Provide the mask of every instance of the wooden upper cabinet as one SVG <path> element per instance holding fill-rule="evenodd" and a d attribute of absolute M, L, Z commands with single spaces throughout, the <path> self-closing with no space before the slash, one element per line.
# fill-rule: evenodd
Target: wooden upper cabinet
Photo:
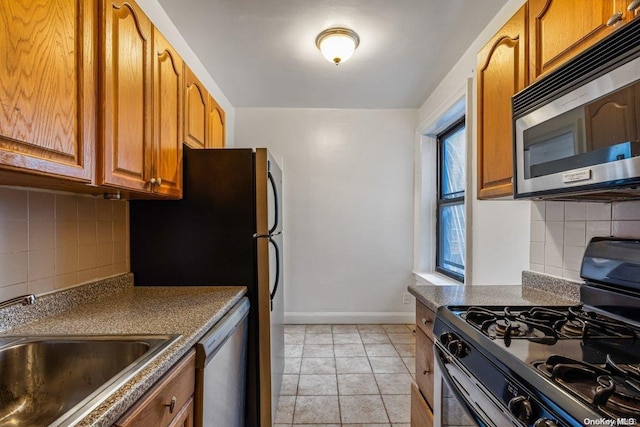
<path fill-rule="evenodd" d="M 96 6 L 94 0 L 13 0 L 0 2 L 0 45 L 3 49 L 0 64 L 0 166 L 87 182 L 92 180 L 95 135 L 96 77 L 95 48 Z"/>
<path fill-rule="evenodd" d="M 183 121 L 183 60 L 159 32 L 154 29 L 153 52 L 153 68 L 154 98 L 153 106 L 154 118 L 153 122 L 154 142 L 154 163 L 153 168 L 155 181 L 154 186 L 155 193 L 178 197 L 181 197 Z"/>
<path fill-rule="evenodd" d="M 636 12 L 627 9 L 632 0 L 529 0 L 530 73 L 531 83 L 594 44 L 634 17 Z"/>
<path fill-rule="evenodd" d="M 511 97 L 527 85 L 526 22 L 526 4 L 506 23 L 478 54 L 477 78 L 478 92 L 478 199 L 508 196 L 513 194 L 512 114 Z"/>
<path fill-rule="evenodd" d="M 183 125 L 183 61 L 138 6 L 134 2 L 125 0 L 103 0 L 101 54 L 104 70 L 101 85 L 101 93 L 103 98 L 101 114 L 101 159 L 98 172 L 98 184 L 143 193 L 151 193 L 174 197 L 181 197 L 181 176 Z"/>
<path fill-rule="evenodd" d="M 101 141 L 102 158 L 98 175 L 99 183 L 132 190 L 151 191 L 152 143 L 151 123 L 152 117 L 152 24 L 135 3 L 124 0 L 103 0 L 102 35 L 101 52 L 103 72 L 102 82 Z"/>
<path fill-rule="evenodd" d="M 207 142 L 207 147 L 214 148 L 225 148 L 225 112 L 214 99 L 210 94 L 209 94 L 207 112 L 207 132 L 206 136 Z"/>
<path fill-rule="evenodd" d="M 192 71 L 185 64 L 185 109 L 184 113 L 185 117 L 184 124 L 184 141 L 190 148 L 206 148 L 206 134 L 207 106 L 209 95 L 205 88 Z"/>

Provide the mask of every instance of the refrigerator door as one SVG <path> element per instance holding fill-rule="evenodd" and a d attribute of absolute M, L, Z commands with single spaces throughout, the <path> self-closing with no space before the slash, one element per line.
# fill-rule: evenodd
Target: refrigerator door
<path fill-rule="evenodd" d="M 262 399 L 260 411 L 261 417 L 261 426 L 269 426 L 274 423 L 284 368 L 284 328 L 283 291 L 282 212 L 282 174 L 276 162 L 265 149 L 256 149 L 255 155 L 256 169 L 256 226 L 258 281 L 258 302 L 260 353 L 271 357 L 260 357 L 260 392 L 262 396 L 269 394 L 272 399 Z"/>

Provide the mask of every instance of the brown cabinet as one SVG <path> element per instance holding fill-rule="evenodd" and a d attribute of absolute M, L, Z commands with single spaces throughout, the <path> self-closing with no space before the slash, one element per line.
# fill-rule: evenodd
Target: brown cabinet
<path fill-rule="evenodd" d="M 529 0 L 529 32 L 530 64 L 530 78 L 532 82 L 536 80 L 594 44 L 637 15 L 639 9 L 627 10 L 634 0 Z"/>
<path fill-rule="evenodd" d="M 154 29 L 153 47 L 153 109 L 154 117 L 153 122 L 154 150 L 151 181 L 154 193 L 181 198 L 182 190 L 181 181 L 182 177 L 183 103 L 183 60 L 160 33 L 157 29 Z"/>
<path fill-rule="evenodd" d="M 169 371 L 137 402 L 113 425 L 119 427 L 139 427 L 143 426 L 164 427 L 193 427 L 193 398 L 195 386 L 195 350 L 192 350 L 184 357 Z"/>
<path fill-rule="evenodd" d="M 92 180 L 95 136 L 96 80 L 95 54 L 96 26 L 96 6 L 94 0 L 71 0 L 63 2 L 53 2 L 45 0 L 13 0 L 0 2 L 0 45 L 3 49 L 0 64 L 0 167 L 87 182 Z"/>
<path fill-rule="evenodd" d="M 412 384 L 411 415 L 411 423 L 412 427 L 431 427 L 433 423 L 434 393 L 433 324 L 435 313 L 421 302 L 416 302 L 416 371 L 415 376 L 416 384 Z"/>
<path fill-rule="evenodd" d="M 225 144 L 225 112 L 208 92 L 189 68 L 185 66 L 185 108 L 184 131 L 184 143 L 193 148 L 224 148 Z"/>
<path fill-rule="evenodd" d="M 181 189 L 183 61 L 134 2 L 122 0 L 104 0 L 102 13 L 103 35 L 101 46 L 101 57 L 104 71 L 102 80 L 101 141 L 101 159 L 98 171 L 98 184 L 118 188 L 177 197 L 181 196 Z"/>
<path fill-rule="evenodd" d="M 189 67 L 185 66 L 185 89 L 184 118 L 184 143 L 193 148 L 207 148 L 206 139 L 208 105 L 209 96 L 208 92 Z"/>
<path fill-rule="evenodd" d="M 511 97 L 527 85 L 526 28 L 526 4 L 500 29 L 478 54 L 477 79 L 478 101 L 478 198 L 483 199 L 506 196 L 511 196 L 513 192 L 512 117 Z"/>
<path fill-rule="evenodd" d="M 431 427 L 434 425 L 433 412 L 420 393 L 415 384 L 412 384 L 411 389 L 411 427 Z"/>
<path fill-rule="evenodd" d="M 211 95 L 209 95 L 207 107 L 207 132 L 206 136 L 207 140 L 207 147 L 214 148 L 225 148 L 225 115 L 224 111 Z"/>
<path fill-rule="evenodd" d="M 101 20 L 103 25 L 102 32 L 101 54 L 103 73 L 101 84 L 102 105 L 101 118 L 101 160 L 98 165 L 98 183 L 131 190 L 151 191 L 150 185 L 153 149 L 151 128 L 152 120 L 152 46 L 153 28 L 151 22 L 135 3 L 124 0 L 106 0 L 102 2 L 103 7 Z"/>

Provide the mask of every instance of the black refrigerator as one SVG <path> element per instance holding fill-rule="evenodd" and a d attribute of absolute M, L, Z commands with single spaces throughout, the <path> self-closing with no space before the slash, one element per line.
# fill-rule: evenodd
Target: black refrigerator
<path fill-rule="evenodd" d="M 175 201 L 130 201 L 130 228 L 131 268 L 136 286 L 214 286 L 237 285 L 247 286 L 250 303 L 245 421 L 246 426 L 270 427 L 274 421 L 279 398 L 284 365 L 283 259 L 282 252 L 282 171 L 266 149 L 190 149 L 185 146 L 183 172 L 183 199 Z"/>

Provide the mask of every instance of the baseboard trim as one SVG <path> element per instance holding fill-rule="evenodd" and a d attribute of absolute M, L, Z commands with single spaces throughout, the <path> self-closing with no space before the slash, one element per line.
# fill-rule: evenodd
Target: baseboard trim
<path fill-rule="evenodd" d="M 415 323 L 415 312 L 284 312 L 284 319 L 286 324 L 410 324 Z"/>

